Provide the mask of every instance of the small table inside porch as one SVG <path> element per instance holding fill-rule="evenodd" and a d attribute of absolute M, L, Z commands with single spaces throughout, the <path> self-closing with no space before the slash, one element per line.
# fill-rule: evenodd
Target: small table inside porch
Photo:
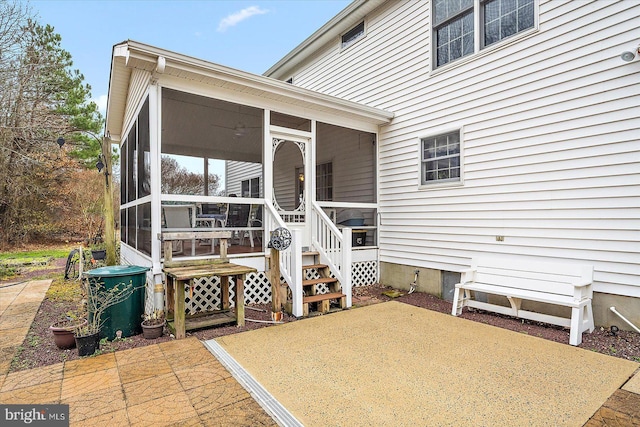
<path fill-rule="evenodd" d="M 167 320 L 173 315 L 173 323 L 169 321 L 168 325 L 177 339 L 185 338 L 186 331 L 206 327 L 236 322 L 238 326 L 245 326 L 244 295 L 244 282 L 248 273 L 257 272 L 255 268 L 225 262 L 204 265 L 168 267 L 163 269 L 167 279 Z M 185 286 L 195 286 L 194 279 L 215 276 L 220 277 L 221 297 L 221 309 L 185 316 Z M 229 290 L 229 277 L 234 277 L 236 287 L 234 296 L 235 310 L 235 315 L 230 311 Z"/>

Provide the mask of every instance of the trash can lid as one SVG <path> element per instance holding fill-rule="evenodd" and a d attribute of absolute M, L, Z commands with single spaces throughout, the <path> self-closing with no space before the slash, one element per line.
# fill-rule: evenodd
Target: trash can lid
<path fill-rule="evenodd" d="M 84 273 L 87 277 L 115 277 L 133 275 L 137 274 L 144 273 L 150 270 L 150 267 L 146 267 L 130 265 L 118 265 L 116 266 L 108 266 L 90 270 Z"/>

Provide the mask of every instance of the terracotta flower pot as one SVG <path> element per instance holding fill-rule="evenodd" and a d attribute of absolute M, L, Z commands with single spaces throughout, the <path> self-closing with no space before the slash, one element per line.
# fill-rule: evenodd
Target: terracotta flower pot
<path fill-rule="evenodd" d="M 163 329 L 165 322 L 150 325 L 143 321 L 141 325 L 143 330 L 143 337 L 146 339 L 155 339 L 161 337 L 163 334 Z"/>
<path fill-rule="evenodd" d="M 53 334 L 54 338 L 54 342 L 59 349 L 68 349 L 76 347 L 74 332 L 78 327 L 84 326 L 88 323 L 86 319 L 81 319 L 79 320 L 66 320 L 57 322 L 51 325 L 49 328 Z"/>

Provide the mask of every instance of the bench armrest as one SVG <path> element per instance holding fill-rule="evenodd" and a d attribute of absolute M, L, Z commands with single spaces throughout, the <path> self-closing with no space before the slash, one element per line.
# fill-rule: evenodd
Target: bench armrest
<path fill-rule="evenodd" d="M 475 281 L 476 271 L 476 269 L 466 269 L 461 271 L 461 274 L 460 283 L 463 284 Z"/>
<path fill-rule="evenodd" d="M 578 281 L 571 284 L 576 287 L 583 287 L 588 286 L 592 284 L 592 281 Z"/>

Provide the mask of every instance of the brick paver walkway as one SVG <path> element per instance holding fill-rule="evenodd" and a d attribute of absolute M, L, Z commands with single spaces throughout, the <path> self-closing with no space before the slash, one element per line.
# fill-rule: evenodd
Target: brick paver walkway
<path fill-rule="evenodd" d="M 31 282 L 0 288 L 0 404 L 70 404 L 70 425 L 75 426 L 99 426 L 103 425 L 126 426 L 172 425 L 193 426 L 277 426 L 275 422 L 204 346 L 200 341 L 194 338 L 168 342 L 7 374 L 15 350 L 22 344 L 40 304 L 50 284 L 51 280 Z"/>

